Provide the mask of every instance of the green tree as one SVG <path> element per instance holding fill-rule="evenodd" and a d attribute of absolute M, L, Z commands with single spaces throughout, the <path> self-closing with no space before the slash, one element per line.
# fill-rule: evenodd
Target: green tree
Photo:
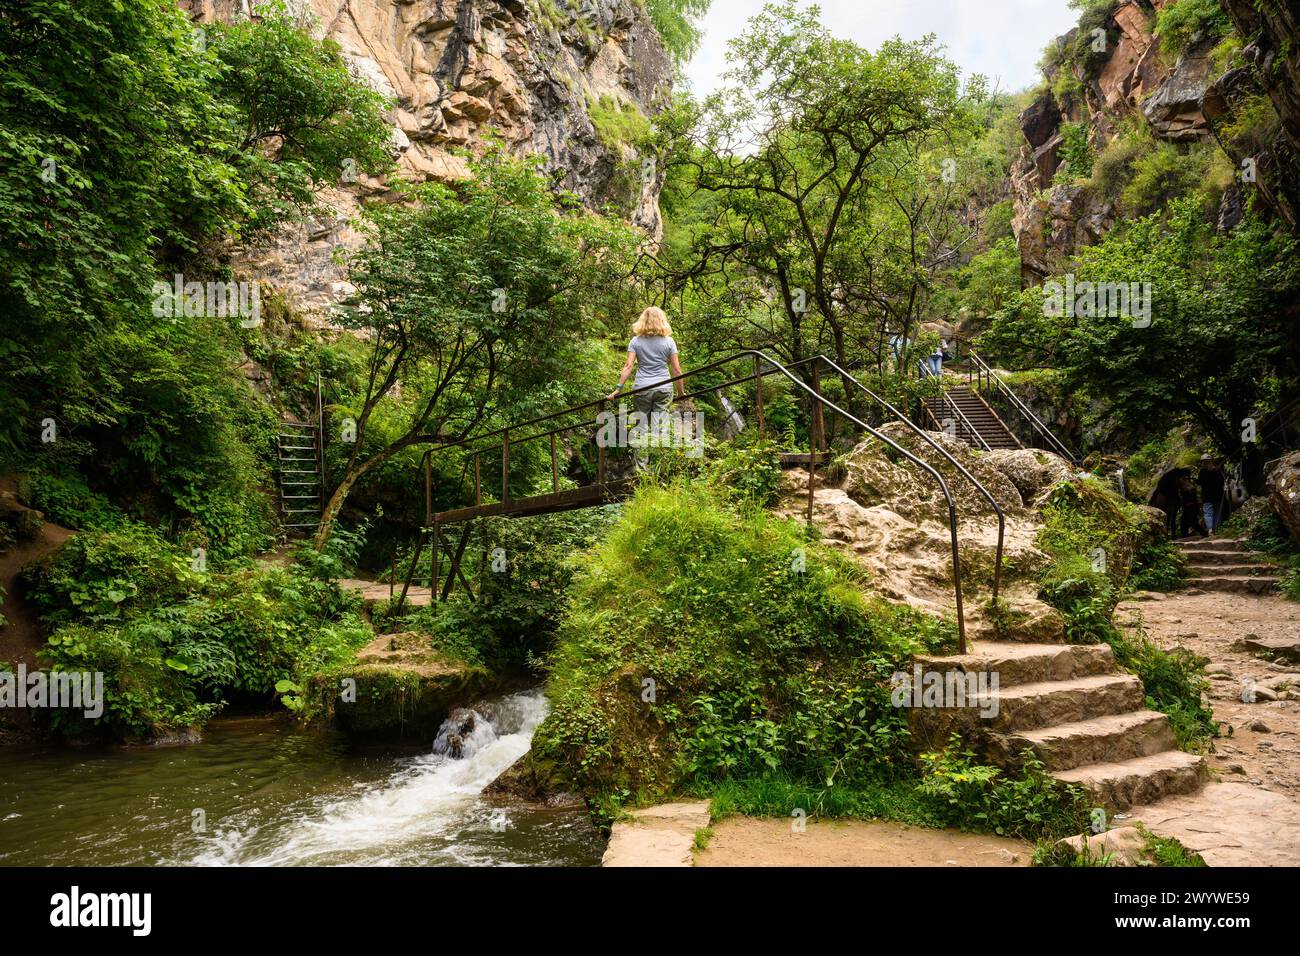
<path fill-rule="evenodd" d="M 339 323 L 359 334 L 369 345 L 364 389 L 355 407 L 356 443 L 322 516 L 315 543 L 323 548 L 337 515 L 359 479 L 409 446 L 458 442 L 473 435 L 493 412 L 530 403 L 531 394 L 575 372 L 582 339 L 596 331 L 601 304 L 625 295 L 620 277 L 629 275 L 638 236 L 629 229 L 585 212 L 575 197 L 554 195 L 537 159 L 516 160 L 497 147 L 472 165 L 473 177 L 454 188 L 430 182 L 412 190 L 410 205 L 377 204 L 366 211 L 371 242 L 352 259 L 351 280 L 358 289 L 339 316 Z M 367 447 L 367 435 L 379 415 L 389 424 L 383 440 Z"/>
<path fill-rule="evenodd" d="M 1055 364 L 1064 370 L 1070 386 L 1102 400 L 1106 406 L 1156 435 L 1187 418 L 1198 424 L 1220 450 L 1228 454 L 1242 448 L 1242 420 L 1255 411 L 1269 377 L 1281 366 L 1287 344 L 1284 317 L 1300 286 L 1300 271 L 1294 242 L 1251 220 L 1227 235 L 1217 235 L 1193 198 L 1174 202 L 1165 215 L 1154 214 L 1113 231 L 1103 242 L 1080 252 L 1073 263 L 1075 283 L 1148 283 L 1151 291 L 1150 324 L 1104 315 L 1045 316 L 1043 290 L 1029 290 L 1000 317 L 986 338 L 1005 355 L 1014 351 L 1033 364 Z"/>
<path fill-rule="evenodd" d="M 882 362 L 887 331 L 909 332 L 924 309 L 936 267 L 951 257 L 959 244 L 951 199 L 961 188 L 955 175 L 958 145 L 975 131 L 975 119 L 961 89 L 957 68 L 941 56 L 933 37 L 916 42 L 888 41 L 875 53 L 831 35 L 819 21 L 817 10 L 786 3 L 767 6 L 732 43 L 727 87 L 698 106 L 680 108 L 667 117 L 670 169 L 689 178 L 691 189 L 711 195 L 712 223 L 692 236 L 689 250 L 669 249 L 677 261 L 660 260 L 679 286 L 693 282 L 716 297 L 713 310 L 742 315 L 738 333 L 794 362 L 824 348 L 848 365 L 865 356 Z"/>

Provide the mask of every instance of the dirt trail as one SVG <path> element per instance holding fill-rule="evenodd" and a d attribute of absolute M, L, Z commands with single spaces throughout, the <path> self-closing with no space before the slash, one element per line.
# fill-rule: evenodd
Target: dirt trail
<path fill-rule="evenodd" d="M 975 835 L 952 830 L 933 830 L 884 821 L 808 821 L 803 832 L 794 832 L 790 819 L 759 819 L 733 816 L 715 824 L 708 848 L 695 854 L 695 866 L 766 866 L 995 867 L 1029 866 L 1033 851 L 1032 844 L 990 835 Z"/>
<path fill-rule="evenodd" d="M 1300 663 L 1277 663 L 1257 655 L 1248 646 L 1254 639 L 1300 641 L 1300 604 L 1276 595 L 1206 592 L 1194 588 L 1166 595 L 1144 595 L 1120 605 L 1117 622 L 1128 625 L 1140 614 L 1148 635 L 1164 648 L 1185 647 L 1209 659 L 1210 700 L 1215 717 L 1223 726 L 1209 764 L 1224 781 L 1245 782 L 1300 801 Z M 1297 682 L 1289 691 L 1288 675 Z M 1254 696 L 1254 703 L 1242 700 Z"/>

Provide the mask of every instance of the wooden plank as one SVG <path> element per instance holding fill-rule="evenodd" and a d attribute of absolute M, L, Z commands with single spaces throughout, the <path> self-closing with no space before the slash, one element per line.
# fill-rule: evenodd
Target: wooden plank
<path fill-rule="evenodd" d="M 449 510 L 435 516 L 436 523 L 444 524 L 491 516 L 519 517 L 592 507 L 618 500 L 628 494 L 634 486 L 636 480 L 629 478 L 610 482 L 605 485 L 591 485 L 550 494 L 529 497 L 515 500 Z"/>

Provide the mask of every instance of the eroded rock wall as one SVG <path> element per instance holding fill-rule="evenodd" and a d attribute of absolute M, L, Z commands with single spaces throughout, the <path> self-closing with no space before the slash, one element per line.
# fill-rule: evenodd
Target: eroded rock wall
<path fill-rule="evenodd" d="M 1218 137 L 1219 127 L 1232 116 L 1233 106 L 1262 91 L 1268 93 L 1282 121 L 1276 141 L 1250 160 L 1258 166 L 1253 185 L 1264 207 L 1296 229 L 1300 204 L 1300 13 L 1290 0 L 1220 0 L 1246 46 L 1241 53 L 1249 65 L 1218 76 L 1212 54 L 1218 41 L 1212 38 L 1195 41 L 1175 60 L 1162 53 L 1154 30 L 1158 13 L 1173 0 L 1130 0 L 1118 6 L 1105 22 L 1104 37 L 1072 31 L 1055 41 L 1060 50 L 1090 50 L 1086 63 L 1068 57 L 1046 70 L 1047 88 L 1019 117 L 1025 140 L 1010 176 L 1015 210 L 1013 228 L 1021 254 L 1023 283 L 1033 285 L 1059 269 L 1077 249 L 1098 242 L 1115 223 L 1117 197 L 1053 181 L 1064 161 L 1065 123 L 1084 124 L 1089 145 L 1098 153 L 1130 117 L 1144 124 L 1158 141 L 1192 143 Z M 1228 229 L 1240 220 L 1243 206 L 1242 189 L 1232 185 L 1224 195 L 1218 225 Z M 1237 167 L 1245 157 L 1235 155 L 1229 144 L 1223 144 Z M 1074 73 L 1060 83 L 1062 69 Z"/>
<path fill-rule="evenodd" d="M 392 144 L 399 175 L 416 180 L 454 180 L 468 174 L 459 150 L 481 151 L 490 133 L 499 136 L 513 151 L 540 155 L 561 186 L 578 194 L 592 209 L 614 208 L 654 239 L 660 238 L 659 176 L 644 176 L 632 145 L 602 141 L 588 107 L 600 99 L 633 106 L 649 117 L 666 104 L 671 92 L 672 63 L 638 0 L 451 0 L 291 0 L 288 7 L 317 35 L 336 40 L 357 74 L 394 100 Z M 352 247 L 360 240 L 349 224 L 361 198 L 387 193 L 386 182 L 361 176 L 320 193 L 328 214 L 288 230 L 271 247 L 240 251 L 240 264 L 286 293 L 299 308 L 320 314 L 349 290 L 333 254 L 337 246 Z M 248 0 L 179 0 L 197 21 L 255 16 Z"/>

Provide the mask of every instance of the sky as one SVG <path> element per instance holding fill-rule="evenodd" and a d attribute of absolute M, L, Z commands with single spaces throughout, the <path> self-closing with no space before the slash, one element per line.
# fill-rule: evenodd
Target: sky
<path fill-rule="evenodd" d="M 823 23 L 835 34 L 872 49 L 895 34 L 913 40 L 934 32 L 966 75 L 983 72 L 1000 91 L 1012 92 L 1034 85 L 1041 78 L 1036 65 L 1047 42 L 1075 26 L 1079 11 L 1070 9 L 1066 0 L 820 0 Z M 742 30 L 747 20 L 761 9 L 766 0 L 715 0 L 701 25 L 705 33 L 699 51 L 684 70 L 694 92 L 702 97 L 717 87 L 726 68 L 727 41 Z"/>

